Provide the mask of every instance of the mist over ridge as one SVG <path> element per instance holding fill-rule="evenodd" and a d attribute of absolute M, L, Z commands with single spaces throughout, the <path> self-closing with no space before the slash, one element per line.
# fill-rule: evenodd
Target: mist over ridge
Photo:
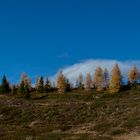
<path fill-rule="evenodd" d="M 122 73 L 123 78 L 126 79 L 127 77 L 128 70 L 132 67 L 135 66 L 139 69 L 140 69 L 140 60 L 133 60 L 123 61 L 107 59 L 89 59 L 91 60 L 86 60 L 79 63 L 77 63 L 75 64 L 62 69 L 63 71 L 63 73 L 72 83 L 73 81 L 74 83 L 81 72 L 84 78 L 88 72 L 89 73 L 93 76 L 96 68 L 99 66 L 103 69 L 106 68 L 108 69 L 109 74 L 111 74 L 112 69 L 115 64 L 117 63 L 119 66 Z M 51 78 L 54 82 L 55 78 L 56 80 L 57 74 L 51 77 Z"/>

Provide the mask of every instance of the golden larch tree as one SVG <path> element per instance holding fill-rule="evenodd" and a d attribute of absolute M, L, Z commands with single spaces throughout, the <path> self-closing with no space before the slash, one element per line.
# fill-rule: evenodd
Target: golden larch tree
<path fill-rule="evenodd" d="M 64 76 L 62 71 L 61 70 L 58 74 L 57 81 L 57 88 L 59 93 L 65 93 L 66 89 L 66 80 L 65 76 Z"/>
<path fill-rule="evenodd" d="M 109 85 L 109 89 L 110 93 L 117 93 L 121 90 L 121 86 L 122 78 L 121 72 L 119 67 L 118 64 L 115 64 L 115 66 L 113 68 L 110 81 Z"/>
<path fill-rule="evenodd" d="M 27 76 L 25 72 L 23 72 L 21 76 L 21 84 L 23 82 L 28 85 L 29 88 L 31 88 L 31 79 Z"/>
<path fill-rule="evenodd" d="M 97 67 L 95 71 L 93 82 L 94 87 L 99 91 L 103 89 L 103 71 L 101 67 Z"/>
<path fill-rule="evenodd" d="M 133 68 L 129 70 L 128 75 L 128 80 L 130 84 L 135 84 L 138 79 L 138 71 L 136 67 L 134 66 Z"/>
<path fill-rule="evenodd" d="M 30 78 L 27 77 L 26 73 L 22 73 L 21 78 L 21 80 L 18 90 L 21 95 L 23 95 L 28 98 L 29 97 L 30 97 L 31 81 Z"/>
<path fill-rule="evenodd" d="M 90 90 L 92 86 L 90 85 L 92 85 L 92 81 L 90 73 L 87 73 L 84 84 L 84 87 L 86 91 L 90 91 Z"/>
<path fill-rule="evenodd" d="M 23 82 L 24 80 L 24 83 L 27 79 L 27 76 L 25 72 L 24 71 L 21 75 L 21 82 Z"/>

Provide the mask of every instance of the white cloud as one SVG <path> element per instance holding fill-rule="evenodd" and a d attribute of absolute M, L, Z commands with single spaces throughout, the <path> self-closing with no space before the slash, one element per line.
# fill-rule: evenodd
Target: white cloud
<path fill-rule="evenodd" d="M 116 62 L 119 66 L 121 70 L 122 74 L 124 77 L 125 78 L 126 78 L 128 70 L 133 66 L 138 66 L 136 67 L 140 68 L 140 60 L 134 61 L 126 61 L 110 60 L 100 59 L 94 60 L 90 59 L 92 60 L 89 60 L 76 64 L 73 65 L 65 68 L 63 70 L 64 75 L 68 78 L 69 78 L 71 82 L 75 82 L 76 78 L 78 77 L 81 72 L 85 78 L 85 75 L 89 72 L 90 72 L 92 76 L 93 75 L 95 71 L 95 70 L 97 67 L 98 66 L 102 67 L 104 70 L 104 68 L 108 68 L 108 70 L 110 73 L 115 63 L 116 65 Z M 56 75 L 51 78 L 52 80 L 56 79 L 56 78 L 57 73 Z"/>

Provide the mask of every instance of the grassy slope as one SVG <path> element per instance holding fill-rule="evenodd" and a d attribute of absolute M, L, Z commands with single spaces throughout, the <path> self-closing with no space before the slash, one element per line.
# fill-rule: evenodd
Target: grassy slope
<path fill-rule="evenodd" d="M 52 93 L 48 96 L 44 96 L 43 98 L 41 94 L 39 97 L 33 97 L 29 100 L 13 98 L 4 96 L 0 96 L 0 140 L 23 140 L 25 139 L 46 140 L 74 139 L 85 140 L 91 139 L 98 140 L 111 140 L 116 138 L 122 135 L 127 134 L 134 132 L 140 133 L 140 93 L 130 95 L 125 92 L 119 95 L 114 96 L 108 95 L 102 95 L 96 96 L 96 93 L 86 94 L 82 91 L 78 91 L 73 91 L 64 95 L 59 95 L 55 93 Z"/>

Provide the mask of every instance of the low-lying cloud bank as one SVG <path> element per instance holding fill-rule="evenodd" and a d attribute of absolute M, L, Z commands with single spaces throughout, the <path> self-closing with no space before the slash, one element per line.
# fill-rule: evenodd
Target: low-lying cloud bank
<path fill-rule="evenodd" d="M 136 68 L 140 68 L 140 60 L 134 61 L 126 61 L 110 60 L 103 60 L 97 59 L 99 60 L 91 60 L 93 59 L 89 60 L 76 64 L 73 65 L 65 68 L 63 70 L 62 68 L 63 72 L 63 73 L 71 82 L 75 82 L 80 73 L 82 73 L 84 77 L 85 77 L 88 72 L 92 74 L 90 75 L 93 75 L 95 71 L 95 69 L 99 66 L 104 69 L 105 68 L 107 68 L 109 72 L 110 74 L 111 72 L 111 71 L 115 63 L 116 65 L 116 62 L 119 66 L 121 70 L 122 74 L 126 79 L 128 71 L 131 67 L 136 66 L 138 67 Z M 50 79 L 56 79 L 57 74 Z"/>

